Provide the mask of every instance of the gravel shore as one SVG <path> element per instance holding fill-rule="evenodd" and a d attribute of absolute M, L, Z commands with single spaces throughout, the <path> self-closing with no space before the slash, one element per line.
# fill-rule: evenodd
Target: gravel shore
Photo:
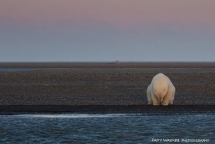
<path fill-rule="evenodd" d="M 0 71 L 0 105 L 6 106 L 11 105 L 68 105 L 72 106 L 85 105 L 147 105 L 146 90 L 147 86 L 150 84 L 152 77 L 156 74 L 161 72 L 168 76 L 176 87 L 176 94 L 174 102 L 174 105 L 215 105 L 215 68 L 45 68 L 43 69 L 37 68 L 35 69 L 29 69 L 5 71 Z"/>

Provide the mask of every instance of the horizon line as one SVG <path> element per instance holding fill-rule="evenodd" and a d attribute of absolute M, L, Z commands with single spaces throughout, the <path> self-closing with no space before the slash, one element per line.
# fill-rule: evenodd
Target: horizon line
<path fill-rule="evenodd" d="M 67 61 L 63 62 L 0 62 L 0 68 L 215 68 L 215 62 L 210 61 L 206 62 L 207 61 L 199 62 L 189 62 L 181 61 L 175 62 L 177 61 L 169 62 L 171 61 L 165 62 L 156 62 L 150 61 L 146 62 L 134 61 L 129 62 L 121 61 L 116 60 L 116 61 L 96 62 L 65 62 Z"/>

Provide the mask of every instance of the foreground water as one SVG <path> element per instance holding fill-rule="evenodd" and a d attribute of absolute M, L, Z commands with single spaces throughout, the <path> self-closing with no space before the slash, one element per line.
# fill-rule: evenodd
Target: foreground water
<path fill-rule="evenodd" d="M 0 115 L 0 143 L 159 143 L 167 141 L 188 143 L 189 142 L 195 143 L 193 142 L 215 143 L 215 115 L 209 115 L 200 114 L 196 115 L 154 115 L 132 114 L 57 114 L 26 114 L 24 115 Z"/>

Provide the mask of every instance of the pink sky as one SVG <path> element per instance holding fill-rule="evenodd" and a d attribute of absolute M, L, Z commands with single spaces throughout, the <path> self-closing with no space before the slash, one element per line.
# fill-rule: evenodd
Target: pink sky
<path fill-rule="evenodd" d="M 215 0 L 0 0 L 0 61 L 113 61 L 117 60 L 124 61 L 215 61 L 214 52 L 215 54 Z"/>
<path fill-rule="evenodd" d="M 143 27 L 151 25 L 170 25 L 193 26 L 197 26 L 214 27 L 215 23 L 215 17 L 214 19 L 215 9 L 215 0 L 16 0 L 18 1 L 10 0 L 0 0 L 0 18 L 2 18 L 15 21 L 16 22 L 35 24 L 51 23 L 70 22 L 82 23 L 88 21 L 99 23 L 104 23 L 109 24 L 120 27 L 138 26 Z"/>

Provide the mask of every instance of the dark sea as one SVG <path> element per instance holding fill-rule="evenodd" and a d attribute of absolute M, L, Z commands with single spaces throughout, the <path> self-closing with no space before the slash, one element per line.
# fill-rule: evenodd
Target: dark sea
<path fill-rule="evenodd" d="M 23 114 L 19 115 L 0 115 L 0 143 L 6 144 L 9 143 L 30 143 L 28 144 L 37 143 L 78 143 L 120 143 L 124 144 L 128 143 L 132 143 L 136 144 L 140 143 L 208 143 L 215 144 L 215 115 L 209 114 L 183 115 L 164 115 L 132 114 Z"/>

